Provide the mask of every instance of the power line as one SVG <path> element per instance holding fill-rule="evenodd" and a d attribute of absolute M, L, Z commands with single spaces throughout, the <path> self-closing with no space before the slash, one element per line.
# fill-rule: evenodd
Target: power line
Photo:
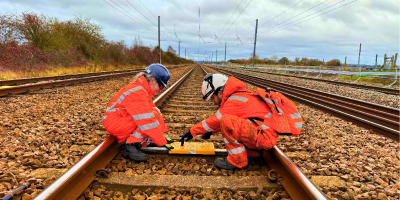
<path fill-rule="evenodd" d="M 285 25 L 285 26 L 290 25 L 299 21 L 306 18 L 314 15 L 320 12 L 329 8 L 337 5 L 347 0 L 342 0 L 332 5 L 326 7 L 311 14 L 301 18 L 295 21 Z M 279 27 L 276 29 L 283 28 L 278 26 L 283 24 L 279 24 L 269 29 L 261 34 L 260 35 L 266 34 L 270 32 L 274 29 L 276 28 L 274 27 Z"/>
<path fill-rule="evenodd" d="M 141 0 L 139 0 L 139 1 L 151 15 L 156 19 L 158 19 L 145 5 Z M 175 42 L 177 41 L 175 41 L 171 38 L 163 31 L 162 31 L 164 35 L 165 35 Z M 171 31 L 166 27 L 166 25 L 165 27 L 163 23 L 160 24 L 170 32 L 173 32 Z"/>
<path fill-rule="evenodd" d="M 225 24 L 223 28 L 218 35 L 220 35 L 223 31 L 228 23 L 231 19 L 232 17 L 236 12 L 236 11 L 242 2 L 244 0 L 241 0 L 237 6 L 236 7 L 234 11 L 228 20 Z"/>
<path fill-rule="evenodd" d="M 127 11 L 119 5 L 112 0 L 109 0 L 124 11 L 131 16 L 137 18 L 131 14 L 129 14 L 131 13 Z M 140 24 L 141 24 L 146 27 L 150 30 L 151 28 L 146 25 L 142 24 L 144 23 L 142 22 L 138 19 L 136 20 L 140 22 Z M 157 32 L 158 31 L 152 30 L 153 31 Z"/>
<path fill-rule="evenodd" d="M 292 17 L 278 24 L 267 30 L 267 31 L 272 29 L 273 28 L 274 28 L 282 24 L 286 23 L 286 22 L 291 20 L 292 19 L 297 17 L 309 11 L 314 8 L 319 6 L 328 1 L 330 0 L 326 0 L 310 8 L 305 11 L 303 11 L 303 12 Z M 251 40 L 249 39 L 245 41 Z"/>
<path fill-rule="evenodd" d="M 230 28 L 234 23 L 235 21 L 236 23 L 236 21 L 248 6 L 253 0 L 250 0 L 249 2 L 241 12 L 236 18 L 225 32 L 221 37 L 222 40 L 223 37 Z"/>
<path fill-rule="evenodd" d="M 342 7 L 346 6 L 358 0 L 354 0 L 350 2 L 343 5 L 337 7 L 333 9 L 327 11 L 323 13 L 313 17 L 305 20 L 295 24 L 292 24 L 299 21 L 299 20 L 296 21 L 287 25 L 276 30 L 272 32 L 267 33 L 263 33 L 263 34 L 267 34 L 266 35 L 274 33 L 279 31 L 293 26 L 296 25 L 300 24 L 315 18 L 328 13 L 338 9 Z M 317 13 L 317 12 L 313 14 L 308 16 L 307 17 L 311 16 Z M 335 5 L 339 4 L 337 3 L 335 4 L 333 5 Z M 305 17 L 301 19 L 307 18 Z M 346 1 L 344 0 L 341 2 Z M 324 8 L 323 10 L 325 10 Z"/>
<path fill-rule="evenodd" d="M 261 25 L 260 26 L 260 27 L 266 24 L 280 16 L 294 7 L 303 1 L 305 0 L 302 0 L 298 2 L 293 5 L 286 10 L 277 15 L 264 23 Z M 252 31 L 249 32 L 243 35 L 247 35 L 252 33 Z"/>
<path fill-rule="evenodd" d="M 222 39 L 226 33 L 236 21 L 241 15 L 248 6 L 253 0 L 250 0 L 244 8 L 235 19 L 224 33 L 220 38 Z M 210 48 L 214 48 L 217 43 L 216 43 Z"/>
<path fill-rule="evenodd" d="M 337 7 L 322 13 L 316 16 L 310 18 L 307 17 L 309 17 L 321 12 L 322 11 L 337 5 L 347 0 L 343 0 L 334 4 L 324 8 L 318 11 L 313 13 L 293 22 L 286 24 L 285 25 L 275 29 L 274 31 L 275 26 L 269 29 L 265 32 L 258 35 L 262 35 L 271 34 L 279 31 L 305 22 L 310 20 L 328 13 L 338 9 L 342 7 L 346 6 L 358 0 L 354 0 L 350 2 Z M 253 38 L 249 38 L 249 39 L 244 42 L 246 42 Z M 308 18 L 309 19 L 307 19 L 304 18 Z M 302 20 L 304 21 L 301 21 Z"/>
<path fill-rule="evenodd" d="M 127 0 L 125 1 L 130 5 L 138 12 L 152 24 L 157 27 L 157 25 L 155 24 L 145 16 L 143 15 L 145 14 L 143 14 L 132 4 Z"/>
<path fill-rule="evenodd" d="M 126 11 L 124 12 L 123 12 L 108 2 L 104 0 L 103 1 L 105 2 L 123 14 L 129 18 L 135 21 L 136 22 L 137 22 L 149 30 L 156 32 L 158 32 L 154 30 L 145 25 L 138 19 L 131 18 L 133 17 L 134 17 L 134 16 L 120 6 L 112 0 L 109 0 L 113 3 L 124 11 Z M 171 46 L 171 45 L 167 40 L 166 42 Z M 125 12 L 127 13 L 126 15 Z M 131 15 L 132 17 L 130 17 Z M 128 14 L 130 15 L 127 15 Z"/>
<path fill-rule="evenodd" d="M 147 29 L 153 31 L 155 31 L 146 26 L 141 23 L 137 20 L 128 15 L 117 8 L 115 6 L 104 0 L 103 1 L 105 2 L 109 5 L 113 7 L 113 8 L 117 10 L 132 20 L 138 23 L 143 26 Z"/>

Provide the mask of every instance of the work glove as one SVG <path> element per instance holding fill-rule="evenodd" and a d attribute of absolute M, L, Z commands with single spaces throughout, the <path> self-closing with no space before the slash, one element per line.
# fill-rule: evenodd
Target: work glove
<path fill-rule="evenodd" d="M 205 139 L 210 139 L 210 138 L 212 134 L 212 132 L 208 132 L 204 134 L 203 134 L 201 138 L 207 140 Z"/>
<path fill-rule="evenodd" d="M 183 143 L 184 143 L 185 140 L 186 142 L 192 139 L 193 137 L 189 129 L 186 133 L 180 136 L 181 137 L 180 142 Z M 186 137 L 186 141 L 185 139 Z"/>
<path fill-rule="evenodd" d="M 165 144 L 164 147 L 165 147 L 169 150 L 175 149 L 174 148 L 174 147 L 168 144 Z"/>
<path fill-rule="evenodd" d="M 164 136 L 167 142 L 167 144 L 170 144 L 174 142 L 169 136 L 167 133 L 164 133 Z"/>

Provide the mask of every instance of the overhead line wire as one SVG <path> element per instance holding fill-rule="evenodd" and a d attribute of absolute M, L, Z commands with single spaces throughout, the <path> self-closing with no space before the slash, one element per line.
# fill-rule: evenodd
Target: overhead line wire
<path fill-rule="evenodd" d="M 155 30 L 150 28 L 142 23 L 141 22 L 140 20 L 132 18 L 133 17 L 134 17 L 134 16 L 120 6 L 112 0 L 109 0 L 112 2 L 117 6 L 126 12 L 123 12 L 108 2 L 104 0 L 103 1 L 105 2 L 123 14 L 129 18 L 133 20 L 146 28 L 151 31 L 156 32 L 158 31 Z M 171 45 L 167 40 L 166 42 L 170 45 Z M 131 15 L 132 17 L 130 17 Z M 127 15 L 128 14 L 130 15 Z"/>
<path fill-rule="evenodd" d="M 354 0 L 352 1 L 347 3 L 330 10 L 327 11 L 323 13 L 313 17 L 300 22 L 295 24 L 291 23 L 272 32 L 267 33 L 263 33 L 267 35 L 273 33 L 274 33 L 287 28 L 291 27 L 295 25 L 300 24 L 304 22 L 308 21 L 315 18 L 328 13 L 338 9 L 342 7 L 346 6 L 358 0 Z M 308 17 L 313 15 L 314 14 L 307 16 Z M 300 21 L 298 20 L 296 21 L 295 22 Z M 335 4 L 336 5 L 339 3 Z M 306 17 L 302 18 L 303 19 Z M 346 0 L 342 0 L 344 1 Z"/>
<path fill-rule="evenodd" d="M 141 0 L 139 0 L 140 2 L 145 8 L 154 18 L 158 20 L 158 16 L 157 18 L 145 5 Z M 158 26 L 154 24 L 146 17 L 134 6 L 129 2 L 127 1 L 129 0 L 125 0 L 133 7 L 143 16 L 150 21 L 153 25 Z M 161 31 L 162 33 L 170 39 L 174 41 L 175 43 L 176 41 L 174 40 L 168 35 L 163 31 Z M 162 26 L 171 32 L 168 28 L 163 25 L 163 23 L 161 23 Z"/>
<path fill-rule="evenodd" d="M 236 21 L 241 15 L 248 6 L 253 0 L 250 0 L 243 10 L 239 13 L 239 14 L 231 24 L 229 27 L 224 33 L 221 37 L 222 40 L 223 37 L 226 33 Z M 217 43 L 215 44 L 210 48 L 214 48 Z M 209 49 L 208 47 L 207 51 Z"/>
<path fill-rule="evenodd" d="M 314 8 L 319 6 L 328 1 L 330 0 L 326 0 L 322 2 L 302 12 L 282 22 L 266 30 L 267 31 L 268 31 L 276 27 L 286 23 L 287 22 L 301 15 L 302 15 L 307 12 Z M 253 37 L 250 38 L 245 41 L 246 42 L 253 39 Z"/>
<path fill-rule="evenodd" d="M 266 24 L 280 16 L 294 7 L 303 1 L 305 0 L 302 0 L 298 2 L 293 5 L 286 10 L 282 12 L 276 16 L 264 23 L 259 26 L 260 27 Z M 251 31 L 245 34 L 243 35 L 247 35 L 253 32 Z"/>
<path fill-rule="evenodd" d="M 220 35 L 223 31 L 228 23 L 231 19 L 232 17 L 236 12 L 236 11 L 240 5 L 243 0 L 241 0 L 237 6 L 236 7 L 234 11 L 228 20 L 225 24 L 223 28 L 218 35 Z"/>
<path fill-rule="evenodd" d="M 332 5 L 326 7 L 311 14 L 301 18 L 295 21 L 289 23 L 285 25 L 283 22 L 283 24 L 281 23 L 267 30 L 260 34 L 258 35 L 263 35 L 269 32 L 270 32 L 275 29 L 276 26 L 277 28 L 278 26 L 277 30 L 278 29 L 284 26 L 278 27 L 279 25 L 283 25 L 286 26 L 297 22 L 301 20 L 314 15 L 321 12 L 322 11 L 334 6 L 335 6 L 347 0 L 342 0 Z M 287 21 L 288 20 L 284 21 L 287 22 Z M 291 19 L 293 19 L 292 17 Z"/>
<path fill-rule="evenodd" d="M 153 31 L 155 31 L 146 26 L 141 23 L 139 23 L 141 22 L 133 18 L 117 8 L 116 7 L 105 0 L 102 0 L 105 2 L 109 5 L 111 6 L 126 16 L 132 20 L 138 23 L 143 26 L 149 30 Z"/>
<path fill-rule="evenodd" d="M 150 29 L 152 28 L 150 27 L 149 27 L 143 23 L 142 21 L 138 19 L 129 12 L 123 8 L 118 4 L 112 0 L 108 0 L 110 1 L 120 8 L 126 13 L 131 16 L 137 19 L 137 21 L 138 21 L 144 26 L 148 27 Z M 152 30 L 156 32 L 158 31 L 154 30 Z"/>

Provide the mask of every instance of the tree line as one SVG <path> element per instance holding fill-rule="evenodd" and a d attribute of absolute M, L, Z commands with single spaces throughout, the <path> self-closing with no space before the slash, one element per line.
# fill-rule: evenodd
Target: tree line
<path fill-rule="evenodd" d="M 279 65 L 287 65 L 308 66 L 321 66 L 319 65 L 328 66 L 342 66 L 341 60 L 337 59 L 333 59 L 329 61 L 325 62 L 318 59 L 314 59 L 302 58 L 297 57 L 293 60 L 291 60 L 286 57 L 278 58 L 277 56 L 273 56 L 269 58 L 264 58 L 260 59 L 258 55 L 256 55 L 254 60 L 255 64 Z M 228 61 L 228 62 L 245 65 L 248 64 L 252 64 L 252 57 L 251 57 L 247 59 L 233 59 Z"/>
<path fill-rule="evenodd" d="M 158 47 L 144 46 L 141 38 L 135 38 L 134 42 L 131 46 L 127 46 L 123 41 L 107 41 L 101 31 L 101 27 L 93 23 L 88 19 L 76 18 L 66 21 L 60 21 L 56 18 L 40 15 L 33 13 L 23 13 L 20 15 L 0 15 L 0 69 L 11 70 L 29 70 L 47 68 L 56 66 L 69 67 L 82 66 L 90 63 L 102 65 L 147 65 L 153 63 L 158 62 L 159 58 Z M 167 52 L 162 52 L 162 60 L 163 64 L 174 64 L 189 63 L 193 61 L 178 57 L 171 46 Z"/>

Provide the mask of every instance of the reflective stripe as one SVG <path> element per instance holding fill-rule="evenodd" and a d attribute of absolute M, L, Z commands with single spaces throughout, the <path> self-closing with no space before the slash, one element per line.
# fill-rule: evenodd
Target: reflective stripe
<path fill-rule="evenodd" d="M 134 115 L 130 116 L 135 120 L 138 120 L 147 119 L 155 117 L 154 113 L 146 113 L 142 114 Z"/>
<path fill-rule="evenodd" d="M 209 127 L 204 119 L 202 122 L 203 127 L 206 131 L 211 132 L 214 130 L 210 128 Z"/>
<path fill-rule="evenodd" d="M 301 114 L 300 113 L 296 113 L 294 114 L 290 114 L 291 118 L 294 119 L 301 118 Z"/>
<path fill-rule="evenodd" d="M 137 138 L 142 139 L 144 138 L 143 135 L 139 133 L 134 131 L 131 135 Z"/>
<path fill-rule="evenodd" d="M 103 115 L 103 120 L 106 120 L 108 116 L 109 115 L 105 115 L 104 117 Z"/>
<path fill-rule="evenodd" d="M 112 104 L 112 106 L 107 108 L 106 111 L 107 112 L 111 112 L 119 110 L 117 109 L 119 108 L 114 108 L 117 103 L 119 104 L 120 103 L 124 100 L 127 95 L 131 94 L 131 93 L 141 89 L 142 90 L 146 92 L 146 93 L 148 97 L 148 93 L 142 86 L 138 86 L 138 87 L 133 88 L 123 93 L 117 100 L 117 101 Z"/>
<path fill-rule="evenodd" d="M 271 104 L 273 104 L 273 101 L 271 99 L 265 98 L 264 100 Z"/>
<path fill-rule="evenodd" d="M 274 100 L 275 104 L 278 104 L 278 100 Z"/>
<path fill-rule="evenodd" d="M 147 145 L 151 144 L 152 143 L 154 142 L 148 137 L 149 138 L 145 138 L 141 143 L 142 144 L 146 142 L 149 143 Z"/>
<path fill-rule="evenodd" d="M 269 113 L 268 114 L 263 117 L 265 118 L 272 118 L 272 113 L 271 112 Z"/>
<path fill-rule="evenodd" d="M 240 147 L 232 149 L 227 149 L 228 153 L 232 155 L 241 153 L 245 151 L 246 150 L 244 146 L 242 147 Z"/>
<path fill-rule="evenodd" d="M 120 109 L 118 108 L 114 108 L 115 104 L 114 102 L 112 105 L 112 106 L 107 108 L 106 111 L 107 112 L 112 112 L 117 111 Z"/>
<path fill-rule="evenodd" d="M 237 141 L 231 142 L 225 138 L 223 138 L 224 142 L 226 143 L 230 143 L 234 145 L 238 145 L 241 144 Z"/>
<path fill-rule="evenodd" d="M 220 119 L 221 121 L 222 115 L 219 110 L 216 112 L 216 116 L 219 121 Z"/>
<path fill-rule="evenodd" d="M 248 99 L 244 97 L 236 96 L 232 96 L 228 98 L 228 100 L 232 100 L 233 99 L 238 100 L 244 102 L 246 102 Z"/>
<path fill-rule="evenodd" d="M 139 78 L 138 80 L 142 83 L 144 82 Z"/>
<path fill-rule="evenodd" d="M 253 123 L 250 119 L 246 119 L 248 122 Z"/>
<path fill-rule="evenodd" d="M 159 115 L 162 115 L 161 111 L 157 108 L 159 107 L 152 107 L 158 111 Z"/>
<path fill-rule="evenodd" d="M 138 126 L 139 129 L 143 131 L 158 127 L 159 125 L 158 119 L 156 122 L 144 125 Z"/>
<path fill-rule="evenodd" d="M 302 128 L 303 124 L 303 122 L 297 122 L 296 124 L 295 122 L 295 127 L 298 128 Z"/>
<path fill-rule="evenodd" d="M 264 130 L 269 129 L 269 127 L 265 125 L 261 125 L 260 127 Z"/>

